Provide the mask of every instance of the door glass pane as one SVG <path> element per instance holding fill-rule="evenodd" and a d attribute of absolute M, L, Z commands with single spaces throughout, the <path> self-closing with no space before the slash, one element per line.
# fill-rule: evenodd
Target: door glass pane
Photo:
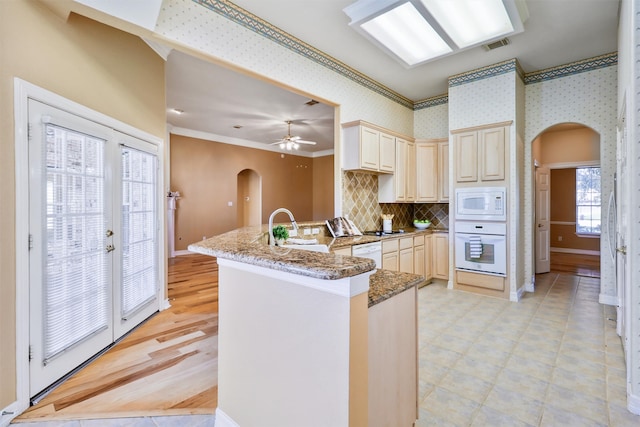
<path fill-rule="evenodd" d="M 157 156 L 128 147 L 122 147 L 122 237 L 122 304 L 121 317 L 125 319 L 142 307 L 155 299 L 157 292 L 158 273 L 157 256 L 157 233 L 155 209 L 156 203 L 156 180 Z"/>
<path fill-rule="evenodd" d="M 105 141 L 91 136 L 48 123 L 45 127 L 46 189 L 46 261 L 44 287 L 44 359 L 45 363 L 62 352 L 107 327 L 108 315 L 108 283 L 105 228 L 104 202 L 105 180 L 103 168 Z"/>

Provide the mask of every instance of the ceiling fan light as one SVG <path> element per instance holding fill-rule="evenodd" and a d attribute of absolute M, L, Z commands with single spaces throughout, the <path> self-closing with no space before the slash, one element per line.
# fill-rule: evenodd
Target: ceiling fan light
<path fill-rule="evenodd" d="M 286 144 L 284 143 L 280 143 L 280 145 L 279 145 L 281 149 L 285 149 L 286 148 Z"/>
<path fill-rule="evenodd" d="M 300 149 L 299 148 L 299 144 L 295 143 L 293 143 L 293 148 L 296 150 Z"/>

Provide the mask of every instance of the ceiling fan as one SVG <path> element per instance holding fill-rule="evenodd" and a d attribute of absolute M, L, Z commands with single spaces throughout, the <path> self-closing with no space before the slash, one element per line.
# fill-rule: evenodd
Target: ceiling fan
<path fill-rule="evenodd" d="M 270 144 L 271 145 L 279 145 L 281 149 L 291 150 L 299 148 L 299 144 L 316 145 L 316 142 L 311 141 L 303 140 L 298 136 L 291 136 L 291 126 L 292 120 L 285 121 L 288 125 L 288 132 L 286 136 L 279 140 Z"/>

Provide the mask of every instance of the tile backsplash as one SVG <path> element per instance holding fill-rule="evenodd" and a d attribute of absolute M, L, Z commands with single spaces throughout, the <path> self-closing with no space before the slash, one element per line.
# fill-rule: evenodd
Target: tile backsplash
<path fill-rule="evenodd" d="M 445 228 L 449 227 L 448 204 L 378 203 L 378 180 L 377 175 L 361 171 L 343 171 L 343 214 L 351 219 L 360 230 L 378 230 L 382 228 L 381 214 L 394 214 L 393 223 L 393 228 L 407 227 L 411 226 L 414 218 L 421 219 L 429 219 L 434 227 Z"/>

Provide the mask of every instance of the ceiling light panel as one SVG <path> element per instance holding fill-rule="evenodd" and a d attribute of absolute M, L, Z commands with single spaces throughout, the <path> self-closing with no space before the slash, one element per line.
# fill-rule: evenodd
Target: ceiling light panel
<path fill-rule="evenodd" d="M 458 47 L 462 49 L 471 46 L 512 33 L 514 29 L 504 4 L 502 0 L 420 0 L 428 11 L 437 21 Z"/>
<path fill-rule="evenodd" d="M 452 50 L 411 3 L 407 2 L 361 24 L 361 28 L 410 66 L 448 53 Z"/>
<path fill-rule="evenodd" d="M 400 62 L 406 67 L 410 68 L 433 60 L 448 55 L 524 31 L 523 23 L 529 17 L 525 0 L 359 0 L 343 9 L 352 21 L 348 24 Z"/>

